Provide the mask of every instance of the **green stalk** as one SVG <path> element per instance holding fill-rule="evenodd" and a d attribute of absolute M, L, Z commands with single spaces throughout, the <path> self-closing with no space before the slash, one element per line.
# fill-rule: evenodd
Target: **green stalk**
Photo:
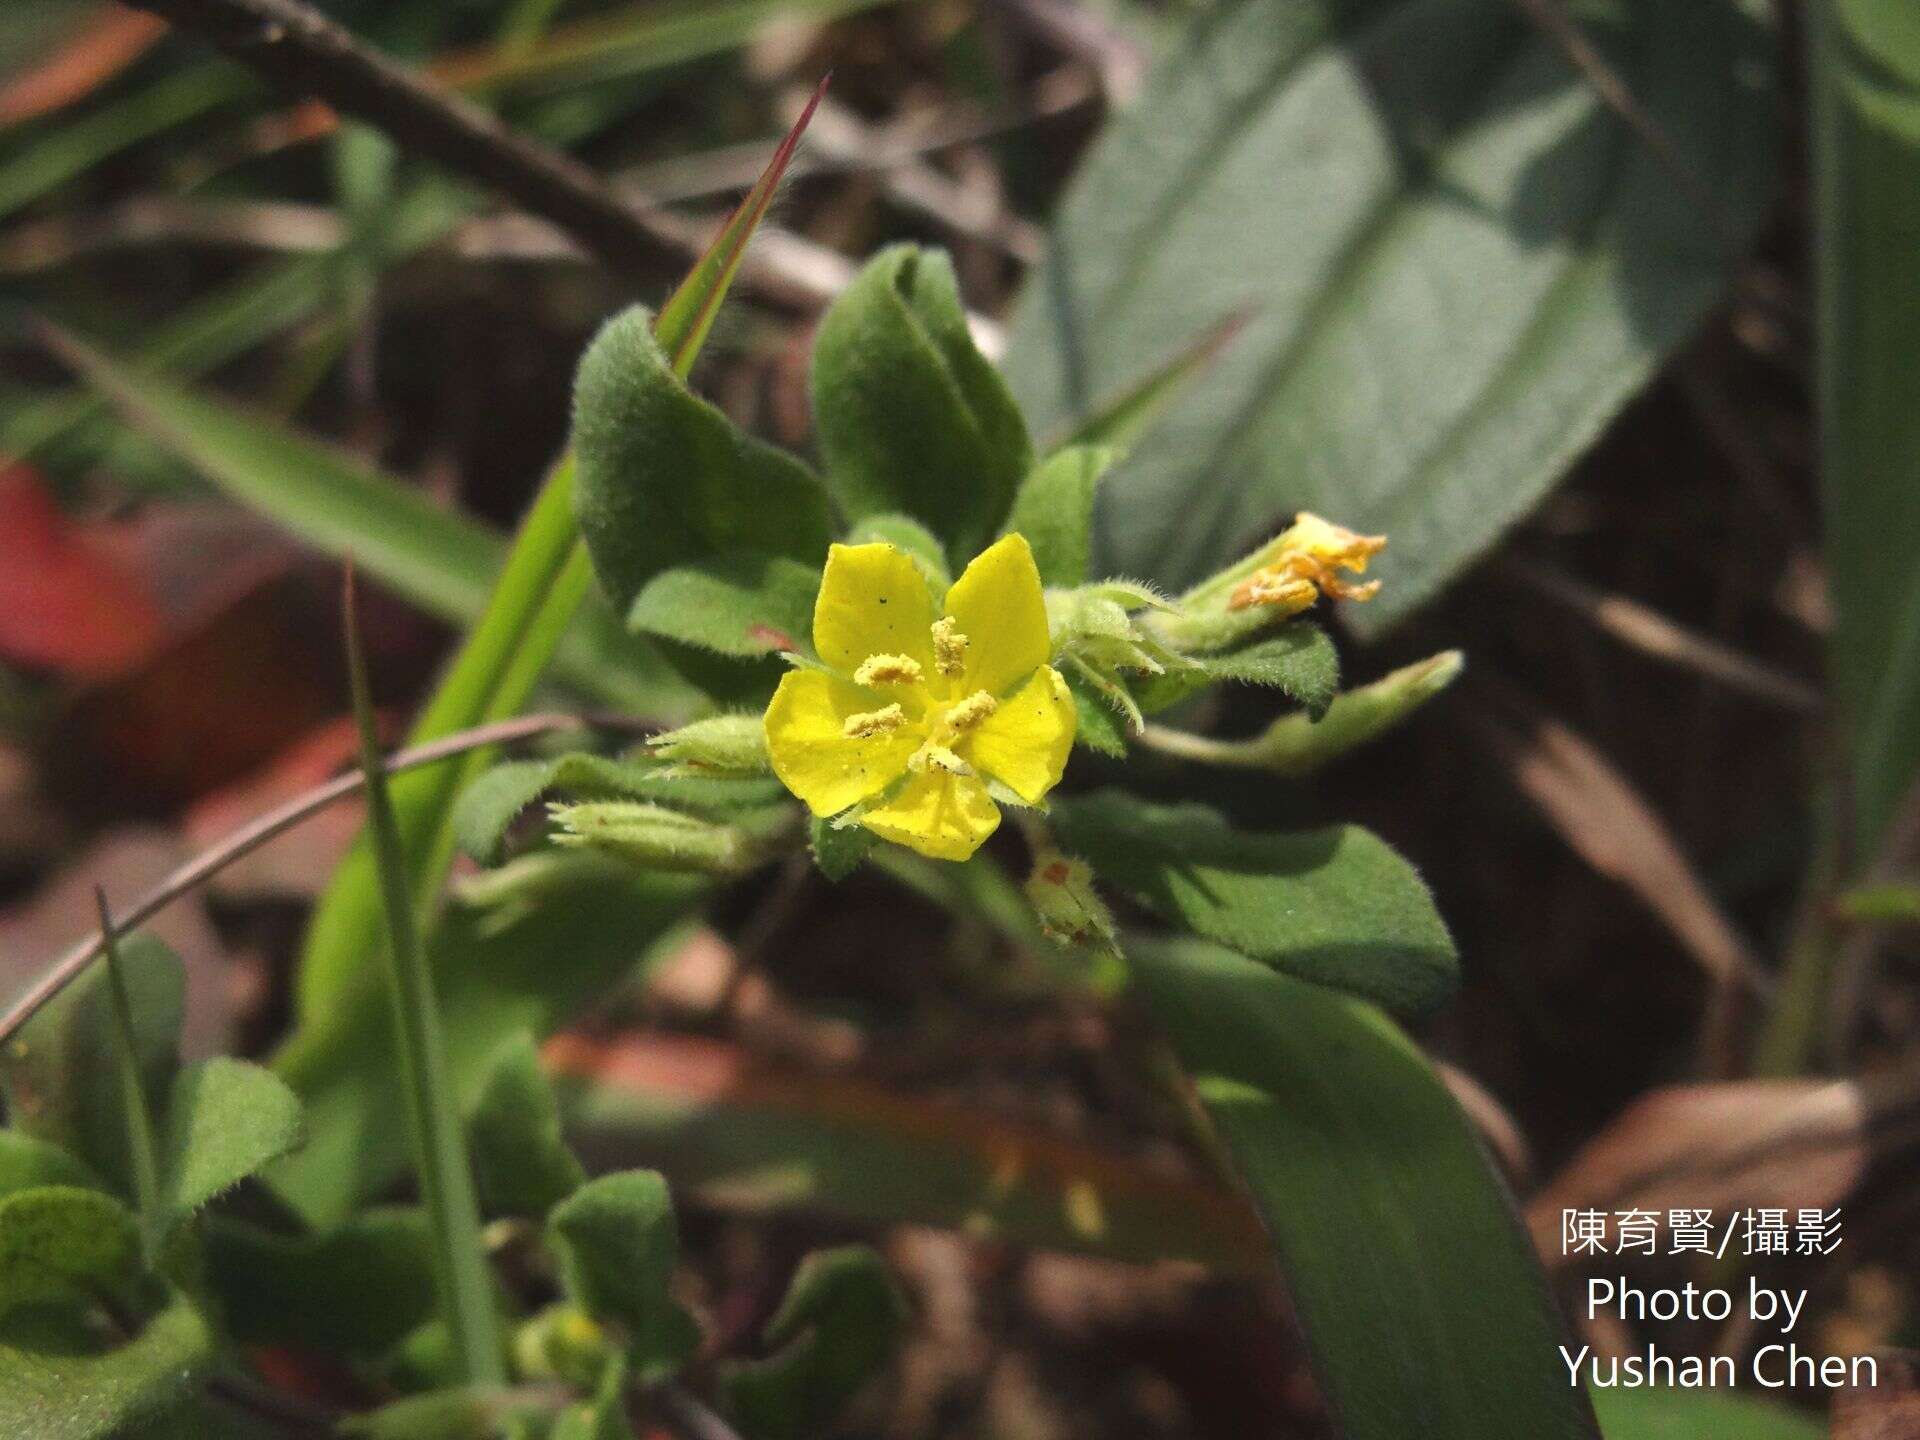
<path fill-rule="evenodd" d="M 361 645 L 350 569 L 346 592 L 345 644 L 366 792 L 368 824 L 388 930 L 389 975 L 398 1054 L 422 1196 L 433 1230 L 436 1292 L 467 1382 L 474 1384 L 504 1384 L 506 1379 L 470 1161 L 449 1076 L 432 975 L 419 937 L 414 896 L 408 882 L 403 844 L 381 755 Z"/>
<path fill-rule="evenodd" d="M 115 1031 L 115 1060 L 122 1092 L 132 1163 L 138 1223 L 143 1255 L 150 1266 L 156 1263 L 163 1237 L 164 1213 L 153 1120 L 139 1070 L 132 1009 L 115 931 L 103 889 L 95 889 L 110 990 Z"/>

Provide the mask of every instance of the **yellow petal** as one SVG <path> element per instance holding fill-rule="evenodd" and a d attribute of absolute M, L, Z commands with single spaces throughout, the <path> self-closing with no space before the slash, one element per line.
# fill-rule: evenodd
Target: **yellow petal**
<path fill-rule="evenodd" d="M 1050 642 L 1041 581 L 1027 540 L 1017 533 L 1005 536 L 975 558 L 947 593 L 945 610 L 968 640 L 965 675 L 956 693 L 984 690 L 998 697 L 1049 660 Z"/>
<path fill-rule="evenodd" d="M 1029 803 L 1037 803 L 1059 781 L 1068 759 L 1077 724 L 1077 710 L 1063 678 L 1052 667 L 1042 667 L 1015 694 L 1005 700 L 968 735 L 964 748 L 967 757 L 979 769 L 1002 782 Z"/>
<path fill-rule="evenodd" d="M 929 673 L 933 669 L 930 628 L 933 619 L 932 598 L 919 568 L 906 553 L 886 543 L 855 545 L 834 544 L 830 549 L 813 618 L 813 641 L 819 657 L 831 668 L 850 675 L 868 658 L 875 655 L 907 657 Z"/>
<path fill-rule="evenodd" d="M 862 814 L 861 823 L 885 839 L 904 845 L 931 859 L 966 861 L 997 828 L 1001 816 L 982 781 L 973 776 L 957 776 L 935 769 L 915 776 L 891 800 Z"/>
<path fill-rule="evenodd" d="M 913 725 L 857 737 L 846 734 L 847 719 L 873 710 L 872 696 L 851 684 L 812 670 L 789 671 L 782 679 L 766 712 L 765 729 L 771 763 L 779 779 L 817 815 L 830 816 L 879 791 L 905 772 L 907 760 L 924 738 Z"/>

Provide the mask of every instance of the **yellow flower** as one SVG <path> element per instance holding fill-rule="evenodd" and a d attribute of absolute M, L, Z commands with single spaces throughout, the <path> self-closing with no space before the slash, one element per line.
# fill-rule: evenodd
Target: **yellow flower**
<path fill-rule="evenodd" d="M 784 676 L 765 715 L 767 744 L 775 774 L 818 817 L 836 816 L 858 806 L 857 821 L 884 838 L 936 859 L 965 860 L 995 831 L 1001 817 L 987 783 L 995 780 L 1026 803 L 1038 803 L 1062 775 L 1075 732 L 1076 710 L 1062 677 L 1049 664 L 1050 640 L 1039 574 L 1026 539 L 1011 533 L 977 556 L 948 591 L 940 611 L 915 561 L 890 544 L 833 545 L 812 620 L 814 647 L 826 669 L 800 668 Z"/>
<path fill-rule="evenodd" d="M 1275 607 L 1288 616 L 1309 608 L 1323 594 L 1336 598 L 1363 601 L 1373 598 L 1381 586 L 1378 580 L 1358 585 L 1346 580 L 1339 572 L 1365 573 L 1370 558 L 1386 546 L 1386 536 L 1365 536 L 1333 524 L 1309 512 L 1299 512 L 1294 523 L 1273 542 L 1268 559 L 1234 590 L 1227 604 L 1231 611 L 1258 605 Z"/>

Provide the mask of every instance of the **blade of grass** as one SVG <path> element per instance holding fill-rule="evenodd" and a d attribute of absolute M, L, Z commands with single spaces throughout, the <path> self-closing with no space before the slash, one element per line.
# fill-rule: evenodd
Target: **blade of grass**
<path fill-rule="evenodd" d="M 153 1118 L 139 1070 L 132 1009 L 116 932 L 103 889 L 95 891 L 111 997 L 114 1028 L 115 1063 L 123 1095 L 142 1253 L 149 1266 L 157 1262 L 164 1220 Z"/>
<path fill-rule="evenodd" d="M 387 954 L 398 1055 L 406 1094 L 421 1191 L 434 1233 L 437 1293 L 467 1382 L 500 1385 L 505 1379 L 473 1178 L 450 1082 L 433 981 L 420 940 L 402 840 L 380 750 L 358 625 L 351 567 L 345 586 L 344 640 L 366 792 L 368 820 L 388 934 Z"/>

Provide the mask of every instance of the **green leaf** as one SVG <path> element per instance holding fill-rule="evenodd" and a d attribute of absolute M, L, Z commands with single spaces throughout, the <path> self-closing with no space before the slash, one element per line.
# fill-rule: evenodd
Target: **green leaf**
<path fill-rule="evenodd" d="M 851 520 L 889 511 L 909 514 L 941 538 L 953 569 L 963 566 L 1000 529 L 1020 482 L 1032 467 L 1032 449 L 1022 417 L 1004 382 L 971 340 L 950 260 L 943 253 L 897 245 L 876 254 L 823 317 L 816 336 L 812 365 L 813 408 L 829 486 Z"/>
<path fill-rule="evenodd" d="M 498 1052 L 469 1122 L 470 1143 L 484 1212 L 490 1216 L 517 1216 L 537 1220 L 583 1183 L 587 1175 L 562 1138 L 559 1110 L 553 1091 L 540 1066 L 537 1048 L 530 1034 L 522 1033 L 511 1038 Z"/>
<path fill-rule="evenodd" d="M 599 1177 L 584 1184 L 550 1213 L 547 1225 L 548 1244 L 557 1257 L 566 1294 L 596 1319 L 620 1325 L 641 1349 L 676 1325 L 678 1308 L 666 1288 L 678 1259 L 677 1229 L 665 1179 L 653 1171 L 632 1170 Z"/>
<path fill-rule="evenodd" d="M 1824 1440 L 1828 1433 L 1826 1425 L 1801 1412 L 1744 1398 L 1665 1389 L 1624 1389 L 1612 1387 L 1590 1389 L 1590 1397 L 1608 1440 L 1717 1440 L 1717 1436 L 1736 1440 Z"/>
<path fill-rule="evenodd" d="M 67 1186 L 49 1186 L 16 1192 L 0 1200 L 0 1318 L 17 1308 L 123 1294 L 140 1265 L 140 1237 L 133 1215 L 119 1201 L 96 1190 Z"/>
<path fill-rule="evenodd" d="M 1092 520 L 1096 488 L 1102 476 L 1120 458 L 1121 450 L 1107 446 L 1070 446 L 1045 457 L 1021 483 L 1005 528 L 1027 537 L 1044 585 L 1070 587 L 1084 584 L 1089 577 Z"/>
<path fill-rule="evenodd" d="M 507 1426 L 517 1415 L 538 1413 L 539 1407 L 507 1390 L 484 1386 L 460 1386 L 407 1397 L 387 1404 L 371 1412 L 342 1419 L 338 1427 L 340 1434 L 368 1440 L 500 1440 Z"/>
<path fill-rule="evenodd" d="M 863 517 L 852 526 L 846 538 L 846 544 L 886 543 L 903 550 L 920 568 L 933 594 L 942 595 L 951 587 L 952 577 L 940 540 L 920 522 L 901 514 L 883 513 Z"/>
<path fill-rule="evenodd" d="M 470 785 L 455 808 L 454 827 L 461 850 L 482 864 L 495 865 L 503 858 L 508 831 L 520 814 L 540 796 L 555 791 L 583 799 L 620 798 L 669 804 L 701 817 L 721 820 L 782 802 L 786 792 L 776 779 L 753 777 L 711 777 L 676 774 L 673 767 L 653 760 L 619 760 L 577 751 L 550 759 L 509 762 L 495 766 Z"/>
<path fill-rule="evenodd" d="M 104 966 L 95 965 L 57 997 L 11 1043 L 0 1048 L 0 1077 L 13 1123 L 28 1134 L 68 1151 L 126 1196 L 134 1192 L 125 1096 L 117 1071 L 111 986 Z M 128 990 L 139 1072 L 150 1113 L 157 1113 L 178 1066 L 178 1040 L 184 1004 L 185 980 L 180 961 L 159 941 L 141 933 L 117 940 Z"/>
<path fill-rule="evenodd" d="M 1566 1337 L 1528 1239 L 1473 1130 L 1425 1058 L 1390 1021 L 1369 1005 L 1288 978 L 1202 942 L 1129 946 L 1138 990 L 1178 1055 L 1267 1225 L 1275 1254 L 1340 1434 L 1358 1440 L 1598 1440 L 1584 1392 L 1569 1385 L 1558 1347 Z"/>
<path fill-rule="evenodd" d="M 818 565 L 830 536 L 827 505 L 819 483 L 799 460 L 744 433 L 715 406 L 689 392 L 653 335 L 649 311 L 635 306 L 606 323 L 583 357 L 575 385 L 573 443 L 578 458 L 577 515 L 601 585 L 622 614 L 660 572 L 732 551 L 751 550 Z"/>
<path fill-rule="evenodd" d="M 214 1359 L 215 1341 L 206 1320 L 185 1296 L 175 1293 L 165 1307 L 147 1321 L 137 1336 L 115 1349 L 99 1350 L 95 1338 L 44 1312 L 23 1312 L 0 1327 L 0 1433 L 23 1440 L 132 1440 L 141 1424 L 160 1419 L 189 1399 L 199 1376 Z"/>
<path fill-rule="evenodd" d="M 891 1360 L 910 1310 L 878 1254 L 866 1246 L 853 1245 L 809 1254 L 797 1268 L 785 1298 L 763 1334 L 766 1344 L 782 1348 L 768 1358 L 726 1366 L 721 1381 L 729 1410 L 750 1440 L 791 1440 L 820 1431 Z"/>
<path fill-rule="evenodd" d="M 733 552 L 662 571 L 647 582 L 633 603 L 627 620 L 634 630 L 740 658 L 760 658 L 784 651 L 811 652 L 810 621 L 821 578 L 819 567 L 782 556 L 751 552 Z"/>
<path fill-rule="evenodd" d="M 216 1057 L 183 1071 L 174 1082 L 167 1118 L 167 1152 L 163 1188 L 168 1222 L 177 1223 L 297 1145 L 301 1135 L 299 1102 L 285 1084 L 268 1070 L 228 1057 Z"/>
<path fill-rule="evenodd" d="M 1426 888 L 1411 866 L 1371 833 L 1351 826 L 1282 834 L 1239 832 L 1203 805 L 1156 805 L 1115 789 L 1054 803 L 1052 822 L 1063 848 L 1088 860 L 1100 882 L 1116 888 L 1165 919 L 1294 976 L 1379 1002 L 1397 1012 L 1418 1015 L 1432 1011 L 1451 994 L 1459 979 L 1456 952 Z"/>
<path fill-rule="evenodd" d="M 1028 282 L 1012 326 L 1006 373 L 1037 430 L 1063 430 L 1156 372 L 1208 328 L 1244 315 L 1244 328 L 1102 484 L 1096 567 L 1180 587 L 1202 578 L 1302 507 L 1359 530 L 1391 534 L 1379 600 L 1350 610 L 1354 627 L 1377 634 L 1427 599 L 1543 494 L 1729 287 L 1731 263 L 1765 210 L 1775 143 L 1767 34 L 1744 6 L 1641 0 L 1578 9 L 1590 39 L 1686 169 L 1686 180 L 1612 112 L 1550 34 L 1505 0 L 1243 0 L 1206 9 L 1085 161 L 1060 209 L 1047 259 Z"/>
<path fill-rule="evenodd" d="M 1310 720 L 1318 721 L 1334 702 L 1340 679 L 1338 651 L 1324 631 L 1308 621 L 1295 620 L 1230 652 L 1192 657 L 1195 668 L 1137 680 L 1132 687 L 1143 711 L 1150 713 L 1162 710 L 1210 684 L 1231 682 L 1277 688 L 1304 708 Z"/>
<path fill-rule="evenodd" d="M 547 1440 L 632 1440 L 633 1434 L 626 1411 L 626 1391 L 628 1368 L 623 1357 L 615 1356 L 608 1361 L 593 1398 L 568 1406 L 556 1419 Z"/>
<path fill-rule="evenodd" d="M 249 1344 L 286 1345 L 363 1357 L 379 1356 L 434 1316 L 432 1237 L 424 1215 L 417 1207 L 367 1209 L 322 1234 L 280 1235 L 221 1214 L 209 1217 L 203 1231 L 210 1280 L 221 1299 L 226 1322 L 236 1339 Z"/>
<path fill-rule="evenodd" d="M 1892 816 L 1920 770 L 1920 574 L 1910 562 L 1920 543 L 1920 412 L 1904 379 L 1920 361 L 1920 298 L 1911 285 L 1914 234 L 1920 225 L 1920 32 L 1903 0 L 1836 0 L 1808 12 L 1813 41 L 1815 212 L 1820 247 L 1819 406 L 1826 559 L 1835 611 L 1831 650 L 1846 750 L 1852 849 L 1861 868 L 1873 861 Z"/>
<path fill-rule="evenodd" d="M 15 1129 L 0 1129 L 0 1199 L 17 1191 L 46 1186 L 64 1186 L 100 1188 L 100 1182 L 88 1167 L 59 1146 Z"/>

